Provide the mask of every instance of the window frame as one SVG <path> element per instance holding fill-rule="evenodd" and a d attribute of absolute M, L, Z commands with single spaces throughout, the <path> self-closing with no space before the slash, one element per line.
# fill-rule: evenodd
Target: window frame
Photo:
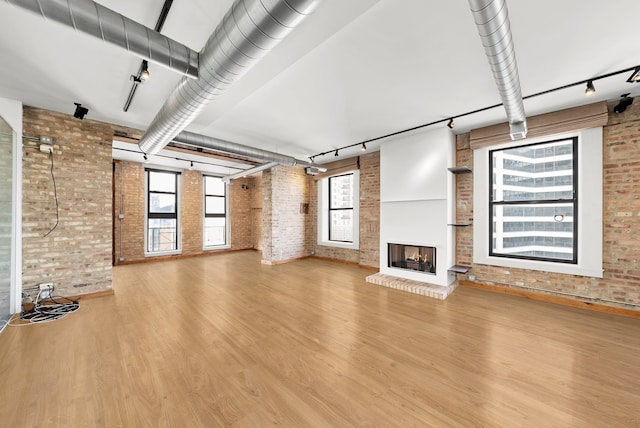
<path fill-rule="evenodd" d="M 343 172 L 317 180 L 318 188 L 318 210 L 317 245 L 322 246 L 359 250 L 359 194 L 360 188 L 359 184 L 360 178 L 360 172 L 357 168 L 351 171 Z M 329 178 L 340 176 L 353 174 L 353 191 L 352 195 L 353 217 L 353 241 L 333 241 L 329 240 L 329 221 L 330 217 L 328 208 L 330 204 L 329 194 L 330 190 Z"/>
<path fill-rule="evenodd" d="M 490 149 L 519 146 L 527 143 L 578 136 L 578 198 L 580 202 L 578 215 L 578 264 L 572 264 L 489 256 L 488 198 L 489 194 L 488 153 L 490 147 L 481 147 L 473 150 L 473 200 L 472 198 L 474 220 L 472 248 L 472 259 L 474 264 L 563 274 L 576 275 L 595 278 L 603 278 L 603 161 L 604 139 L 602 126 L 577 131 L 539 137 L 534 137 L 516 141 L 506 141 L 502 144 L 491 145 Z M 507 269 L 504 274 L 509 275 L 511 271 Z"/>
<path fill-rule="evenodd" d="M 180 180 L 181 172 L 169 170 L 153 168 L 145 168 L 145 220 L 144 249 L 145 257 L 168 255 L 181 253 L 181 240 L 180 217 Z M 153 251 L 149 250 L 149 219 L 175 219 L 176 225 L 175 248 L 171 250 Z M 150 211 L 151 207 L 151 193 L 156 194 L 167 194 L 174 195 L 175 202 L 174 205 L 174 212 L 170 213 L 154 213 Z M 174 178 L 175 192 L 155 191 L 151 191 L 150 180 L 152 172 L 168 174 L 173 174 Z"/>
<path fill-rule="evenodd" d="M 222 182 L 224 187 L 224 195 L 210 194 L 207 193 L 207 177 L 221 179 L 221 177 L 208 174 L 203 174 L 203 221 L 202 228 L 203 226 L 202 244 L 204 250 L 219 249 L 223 249 L 230 248 L 230 230 L 229 207 L 229 183 Z M 206 218 L 225 218 L 224 244 L 207 245 L 205 240 L 206 232 Z M 212 197 L 222 197 L 224 200 L 224 213 L 222 214 L 217 213 L 207 214 L 207 196 Z"/>
<path fill-rule="evenodd" d="M 489 149 L 488 153 L 489 169 L 488 167 L 489 179 L 488 207 L 489 235 L 488 245 L 489 249 L 489 256 L 495 257 L 542 261 L 556 263 L 577 264 L 579 248 L 578 243 L 579 236 L 578 229 L 579 218 L 578 187 L 579 150 L 578 145 L 578 136 L 572 136 L 570 137 L 549 139 L 520 145 Z M 562 141 L 571 141 L 572 147 L 572 197 L 569 199 L 540 199 L 542 200 L 531 199 L 520 201 L 494 201 L 493 197 L 494 193 L 494 158 L 493 154 L 497 152 L 554 143 Z M 563 259 L 548 257 L 527 256 L 496 252 L 493 247 L 494 219 L 493 214 L 495 206 L 534 205 L 549 205 L 558 203 L 567 204 L 571 204 L 573 209 L 572 248 L 572 259 Z"/>
<path fill-rule="evenodd" d="M 329 177 L 328 178 L 328 235 L 328 241 L 333 242 L 353 244 L 353 240 L 349 241 L 345 240 L 331 239 L 332 233 L 332 223 L 331 221 L 332 217 L 332 213 L 338 211 L 351 211 L 352 219 L 352 226 L 353 228 L 354 214 L 354 202 L 352 197 L 351 202 L 351 206 L 346 208 L 336 208 L 332 207 L 332 180 L 342 177 L 350 176 L 354 177 L 352 179 L 355 183 L 355 176 L 353 172 L 354 171 L 346 173 Z M 353 193 L 355 186 L 354 184 L 352 187 L 352 193 Z"/>

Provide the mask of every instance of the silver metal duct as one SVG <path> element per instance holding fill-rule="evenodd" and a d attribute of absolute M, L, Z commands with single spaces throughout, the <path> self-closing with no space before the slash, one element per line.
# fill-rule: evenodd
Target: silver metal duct
<path fill-rule="evenodd" d="M 229 175 L 222 177 L 222 182 L 228 183 L 232 180 L 239 178 L 245 177 L 252 174 L 273 168 L 274 167 L 280 165 L 276 162 L 272 162 L 260 165 Z"/>
<path fill-rule="evenodd" d="M 506 0 L 468 0 L 480 36 L 501 98 L 505 108 L 510 127 L 511 140 L 525 138 L 527 133 L 526 116 L 524 108 L 518 73 L 514 46 L 511 33 Z"/>
<path fill-rule="evenodd" d="M 310 167 L 315 165 L 307 162 L 298 160 L 292 157 L 256 148 L 235 143 L 189 132 L 183 131 L 174 138 L 173 141 L 197 147 L 205 148 L 248 157 L 270 163 L 274 162 L 281 165 L 291 166 Z"/>
<path fill-rule="evenodd" d="M 189 77 L 198 78 L 198 53 L 192 50 L 186 46 L 171 39 L 91 0 L 4 0 L 8 3 L 36 13 L 46 18 L 71 27 L 78 31 L 100 38 L 104 41 L 124 48 L 142 58 L 167 67 Z"/>
<path fill-rule="evenodd" d="M 209 103 L 219 96 L 226 88 L 241 77 L 298 25 L 317 7 L 321 0 L 237 0 L 211 35 L 200 53 L 199 80 L 192 80 L 183 78 L 158 113 L 139 142 L 139 146 L 142 151 L 152 154 L 159 151 L 189 125 Z"/>

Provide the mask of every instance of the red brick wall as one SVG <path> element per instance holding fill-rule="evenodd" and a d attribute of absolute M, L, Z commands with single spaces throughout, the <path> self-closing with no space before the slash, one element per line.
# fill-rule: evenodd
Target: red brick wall
<path fill-rule="evenodd" d="M 201 172 L 193 170 L 183 170 L 180 179 L 180 207 L 181 237 L 182 255 L 201 254 L 203 250 L 203 226 L 204 216 L 203 207 L 204 199 L 203 190 L 204 180 Z"/>
<path fill-rule="evenodd" d="M 112 259 L 112 170 L 111 149 L 113 132 L 110 125 L 86 119 L 80 120 L 66 114 L 25 106 L 23 116 L 23 134 L 27 136 L 51 136 L 54 140 L 53 151 L 54 173 L 59 205 L 59 225 L 47 237 L 43 237 L 56 222 L 56 205 L 50 167 L 50 155 L 39 151 L 39 142 L 23 140 L 23 281 L 25 288 L 44 282 L 53 282 L 59 294 L 71 296 L 111 289 Z"/>
<path fill-rule="evenodd" d="M 617 115 L 612 112 L 612 105 L 609 106 L 609 121 L 603 132 L 603 261 L 604 275 L 602 279 L 476 264 L 472 265 L 471 275 L 475 275 L 478 281 L 502 284 L 512 287 L 530 287 L 538 289 L 540 293 L 559 292 L 580 300 L 580 296 L 599 299 L 599 303 L 617 306 L 640 305 L 640 99 L 636 98 L 634 103 L 625 113 Z M 473 209 L 473 191 L 470 175 L 457 177 L 458 183 L 457 219 L 462 222 L 472 217 Z M 473 238 L 471 228 L 458 228 L 457 233 L 457 262 L 468 265 L 472 259 L 471 249 Z M 472 157 L 468 142 L 468 135 L 460 135 L 457 142 L 457 165 L 471 166 Z"/>
<path fill-rule="evenodd" d="M 251 179 L 247 177 L 238 179 L 232 181 L 229 187 L 230 209 L 231 245 L 232 249 L 248 249 L 252 248 L 253 241 L 252 237 L 251 200 L 251 193 L 250 189 Z"/>
<path fill-rule="evenodd" d="M 114 199 L 115 209 L 114 221 L 115 226 L 114 243 L 116 263 L 123 261 L 135 260 L 144 258 L 144 227 L 145 209 L 144 205 L 145 191 L 145 177 L 144 166 L 139 163 L 119 161 L 114 164 L 114 185 L 115 195 Z M 119 218 L 122 213 L 123 218 Z"/>
<path fill-rule="evenodd" d="M 374 152 L 360 157 L 360 214 L 359 225 L 360 229 L 359 234 L 359 261 L 360 265 L 379 268 L 379 256 L 380 216 L 380 152 Z"/>
<path fill-rule="evenodd" d="M 359 183 L 360 189 L 359 242 L 359 250 L 348 249 L 318 245 L 317 240 L 318 208 L 318 191 L 317 180 L 311 180 L 310 197 L 310 216 L 312 224 L 310 230 L 313 252 L 317 256 L 355 263 L 365 266 L 379 268 L 380 203 L 380 152 L 375 152 L 360 156 L 360 174 Z"/>
<path fill-rule="evenodd" d="M 145 260 L 144 251 L 145 185 L 144 164 L 122 161 L 117 161 L 115 165 L 115 213 L 114 222 L 116 223 L 115 242 L 116 263 Z M 180 238 L 182 255 L 197 255 L 203 253 L 203 186 L 204 180 L 201 172 L 193 170 L 183 170 L 180 179 Z M 242 189 L 243 185 L 248 186 L 249 178 L 233 180 L 229 188 L 231 243 L 231 250 L 252 248 L 251 218 L 250 213 L 251 192 L 247 189 Z M 120 200 L 124 203 L 124 220 L 117 217 L 120 212 Z"/>

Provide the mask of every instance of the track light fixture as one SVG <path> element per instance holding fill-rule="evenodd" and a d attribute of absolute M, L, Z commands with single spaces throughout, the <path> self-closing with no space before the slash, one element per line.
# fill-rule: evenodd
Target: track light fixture
<path fill-rule="evenodd" d="M 640 83 L 640 66 L 639 66 L 635 68 L 635 69 L 627 80 L 627 82 L 632 83 Z"/>
<path fill-rule="evenodd" d="M 76 107 L 74 114 L 74 117 L 82 120 L 88 112 L 88 109 L 85 107 L 81 107 L 83 106 L 79 103 L 74 103 Z"/>
<path fill-rule="evenodd" d="M 146 154 L 143 154 L 144 163 L 148 163 L 149 162 L 148 158 Z"/>
<path fill-rule="evenodd" d="M 366 144 L 364 143 L 362 143 L 361 151 L 366 151 L 367 149 Z"/>
<path fill-rule="evenodd" d="M 194 166 L 194 162 L 192 161 L 190 161 L 190 163 L 189 170 L 193 170 Z"/>
<path fill-rule="evenodd" d="M 586 95 L 592 95 L 596 91 L 594 86 L 592 80 L 589 80 L 586 85 L 585 94 Z"/>
<path fill-rule="evenodd" d="M 145 81 L 149 79 L 150 78 L 150 74 L 148 70 L 148 64 L 147 60 L 143 60 L 142 63 L 140 78 L 143 81 Z"/>
<path fill-rule="evenodd" d="M 313 163 L 315 162 L 315 156 L 309 156 L 310 162 Z"/>
<path fill-rule="evenodd" d="M 366 147 L 365 143 L 370 143 L 398 135 L 435 125 L 439 125 L 445 123 L 451 129 L 455 127 L 454 118 L 465 117 L 504 106 L 500 103 L 454 115 L 449 118 L 440 119 L 430 122 L 408 128 L 392 132 L 362 141 L 337 148 L 318 153 L 308 157 L 313 161 L 314 157 L 329 155 L 333 152 L 335 156 L 339 156 L 338 151 L 341 150 L 360 146 L 362 148 Z M 585 95 L 590 95 L 596 92 L 594 81 L 608 78 L 622 74 L 633 73 L 626 81 L 630 83 L 640 83 L 640 64 L 636 66 L 615 71 L 593 77 L 588 80 L 581 80 L 539 92 L 524 96 L 523 99 L 526 100 L 545 95 L 570 88 L 581 86 L 586 83 Z M 624 94 L 618 105 L 614 108 L 614 112 L 621 113 L 633 103 L 633 98 L 628 97 L 629 94 Z"/>
<path fill-rule="evenodd" d="M 621 95 L 621 99 L 619 103 L 613 109 L 614 113 L 619 114 L 624 112 L 633 102 L 633 98 L 629 97 L 630 93 L 626 93 L 626 94 Z"/>

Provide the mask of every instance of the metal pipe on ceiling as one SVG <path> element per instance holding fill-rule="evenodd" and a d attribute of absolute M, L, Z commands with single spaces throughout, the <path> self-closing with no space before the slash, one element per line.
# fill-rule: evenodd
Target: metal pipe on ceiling
<path fill-rule="evenodd" d="M 184 45 L 91 0 L 4 0 L 9 4 L 28 10 L 49 19 L 73 28 L 77 31 L 88 34 L 125 49 L 138 56 L 178 72 L 190 78 L 198 78 L 198 53 Z"/>
<path fill-rule="evenodd" d="M 506 0 L 468 0 L 488 60 L 509 121 L 511 140 L 526 138 L 527 132 L 526 115 L 523 102 L 514 46 L 511 33 Z"/>
<path fill-rule="evenodd" d="M 316 9 L 321 0 L 236 0 L 208 40 L 200 53 L 199 79 L 193 80 L 183 78 L 157 114 L 140 140 L 139 147 L 145 153 L 157 153 L 181 132 L 200 114 L 203 109 L 243 75 Z"/>
<path fill-rule="evenodd" d="M 310 163 L 296 159 L 292 157 L 244 145 L 215 138 L 189 132 L 183 131 L 174 138 L 173 141 L 188 145 L 210 149 L 243 156 L 259 160 L 263 162 L 274 163 L 287 166 L 312 167 L 314 165 Z"/>
<path fill-rule="evenodd" d="M 246 170 L 242 171 L 222 177 L 222 182 L 228 183 L 232 180 L 239 178 L 243 178 L 249 175 L 259 172 L 267 170 L 279 165 L 277 162 L 270 162 L 270 163 L 259 165 Z"/>

